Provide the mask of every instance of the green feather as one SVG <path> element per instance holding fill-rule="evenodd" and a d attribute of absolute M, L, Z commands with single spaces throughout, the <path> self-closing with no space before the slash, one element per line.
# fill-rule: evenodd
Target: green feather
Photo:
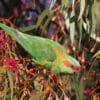
<path fill-rule="evenodd" d="M 15 29 L 7 26 L 1 23 L 0 22 L 0 27 L 2 27 L 7 33 L 8 34 L 12 36 L 24 49 L 30 53 L 34 60 L 35 59 L 41 61 L 41 60 L 54 61 L 52 60 L 56 59 L 56 55 L 54 50 L 53 49 L 51 43 L 50 45 L 50 40 L 48 43 L 46 39 L 34 36 L 34 37 L 30 35 L 22 33 Z"/>
<path fill-rule="evenodd" d="M 8 34 L 14 38 L 32 57 L 32 59 L 37 63 L 42 65 L 40 66 L 43 66 L 48 69 L 49 69 L 54 72 L 59 73 L 65 73 L 65 74 L 67 73 L 72 74 L 74 72 L 72 68 L 68 67 L 65 66 L 62 62 L 65 60 L 69 60 L 72 64 L 73 65 L 78 65 L 79 67 L 79 64 L 77 60 L 76 60 L 72 57 L 68 55 L 66 55 L 66 50 L 58 43 L 51 40 L 39 37 L 26 34 L 23 33 L 11 27 L 9 27 L 4 24 L 0 23 L 0 27 L 6 31 L 7 33 Z"/>

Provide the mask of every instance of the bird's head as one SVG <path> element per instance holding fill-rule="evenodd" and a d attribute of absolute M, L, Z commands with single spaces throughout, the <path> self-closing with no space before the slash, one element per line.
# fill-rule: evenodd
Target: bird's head
<path fill-rule="evenodd" d="M 64 67 L 65 66 L 68 68 L 72 68 L 74 72 L 80 71 L 81 69 L 81 67 L 78 61 L 74 58 L 68 55 L 66 55 L 65 58 L 65 60 L 63 60 Z"/>
<path fill-rule="evenodd" d="M 55 64 L 51 69 L 53 71 L 60 74 L 74 74 L 72 73 L 80 71 L 81 68 L 79 62 L 74 58 L 68 55 L 66 55 L 64 59 L 63 58 L 62 62 L 58 62 L 57 60 L 56 66 Z M 54 66 L 55 66 L 55 67 L 54 68 Z"/>
<path fill-rule="evenodd" d="M 59 72 L 61 73 L 65 73 L 66 75 L 66 73 L 70 74 L 74 74 L 72 73 L 77 72 L 81 70 L 81 68 L 79 62 L 74 58 L 68 55 L 66 55 L 64 60 L 62 60 L 62 64 L 58 67 L 62 66 L 61 67 Z"/>

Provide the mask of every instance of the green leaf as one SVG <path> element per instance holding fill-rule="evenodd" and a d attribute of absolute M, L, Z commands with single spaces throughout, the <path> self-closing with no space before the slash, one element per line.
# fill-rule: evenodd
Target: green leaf
<path fill-rule="evenodd" d="M 85 0 L 80 0 L 80 13 L 78 19 L 79 21 L 81 19 L 84 12 L 85 6 Z"/>
<path fill-rule="evenodd" d="M 53 16 L 53 14 L 51 14 L 46 21 L 43 26 L 42 33 L 43 34 L 47 27 L 49 23 Z"/>
<path fill-rule="evenodd" d="M 49 8 L 50 10 L 54 7 L 56 0 L 52 0 Z"/>
<path fill-rule="evenodd" d="M 7 70 L 8 80 L 9 78 L 10 83 L 11 95 L 11 99 L 9 100 L 13 100 L 13 93 L 14 95 L 13 86 L 13 79 L 12 75 L 13 75 L 11 71 Z"/>
<path fill-rule="evenodd" d="M 70 24 L 70 39 L 73 44 L 74 42 L 75 30 L 75 23 L 74 22 Z"/>
<path fill-rule="evenodd" d="M 69 0 L 61 0 L 61 4 L 62 8 L 68 6 L 69 2 Z"/>
<path fill-rule="evenodd" d="M 49 9 L 45 9 L 39 17 L 37 23 L 36 24 L 36 28 L 38 28 L 44 19 L 49 13 Z"/>
<path fill-rule="evenodd" d="M 83 27 L 85 31 L 87 31 L 87 27 L 89 26 L 86 25 L 88 24 L 83 21 Z"/>
<path fill-rule="evenodd" d="M 79 81 L 77 77 L 73 76 L 72 75 L 70 82 L 72 87 L 75 91 L 76 96 L 76 100 L 82 100 L 83 98 L 84 85 L 84 83 Z"/>
<path fill-rule="evenodd" d="M 74 42 L 75 30 L 75 21 L 71 23 L 70 24 L 70 39 L 73 44 Z M 75 14 L 74 8 L 71 13 L 71 18 L 76 15 Z"/>
<path fill-rule="evenodd" d="M 100 60 L 100 50 L 98 50 L 93 56 L 93 58 L 99 58 Z"/>
<path fill-rule="evenodd" d="M 80 49 L 81 45 L 82 35 L 83 30 L 82 29 L 82 24 L 83 20 L 81 19 L 79 23 L 80 27 L 79 25 L 79 45 L 78 45 Z"/>
<path fill-rule="evenodd" d="M 84 86 L 84 82 L 82 80 L 79 84 L 79 96 L 80 100 L 84 99 L 83 98 Z"/>
<path fill-rule="evenodd" d="M 85 23 L 85 21 L 82 21 L 82 25 L 84 29 L 86 32 L 86 33 L 90 33 L 90 29 L 89 20 L 87 18 Z"/>
<path fill-rule="evenodd" d="M 6 99 L 7 93 L 6 95 L 8 86 L 7 82 L 7 79 L 5 79 L 5 83 L 4 92 L 5 93 L 4 98 L 3 100 L 7 100 Z"/>
<path fill-rule="evenodd" d="M 0 74 L 2 74 L 6 72 L 6 70 L 4 69 L 0 69 Z"/>
<path fill-rule="evenodd" d="M 100 37 L 95 35 L 97 34 L 95 33 L 94 33 L 89 36 L 97 42 L 100 42 Z"/>
<path fill-rule="evenodd" d="M 93 12 L 95 12 L 96 0 L 93 0 L 93 3 L 91 9 L 91 34 L 95 33 L 95 27 L 96 29 L 95 24 L 96 24 L 95 19 L 95 13 Z"/>
<path fill-rule="evenodd" d="M 31 25 L 33 26 L 22 27 L 24 28 L 20 28 L 18 29 L 22 32 L 26 32 L 32 30 L 36 28 L 36 25 Z"/>
<path fill-rule="evenodd" d="M 69 13 L 65 11 L 63 13 L 65 21 L 66 29 L 69 30 L 70 26 L 70 20 Z"/>
<path fill-rule="evenodd" d="M 34 96 L 33 96 L 31 100 L 38 100 L 38 98 L 44 93 L 41 91 L 38 93 Z"/>

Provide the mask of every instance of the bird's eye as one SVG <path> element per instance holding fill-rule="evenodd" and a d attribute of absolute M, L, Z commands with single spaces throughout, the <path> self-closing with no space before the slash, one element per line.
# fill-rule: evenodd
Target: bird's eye
<path fill-rule="evenodd" d="M 70 61 L 66 60 L 64 60 L 63 63 L 66 67 L 71 67 L 71 65 Z"/>

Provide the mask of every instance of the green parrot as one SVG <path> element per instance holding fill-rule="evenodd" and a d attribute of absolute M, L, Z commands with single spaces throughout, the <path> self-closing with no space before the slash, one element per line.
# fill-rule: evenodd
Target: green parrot
<path fill-rule="evenodd" d="M 53 41 L 49 39 L 44 38 L 36 36 L 34 36 L 27 34 L 21 32 L 14 28 L 8 26 L 2 23 L 0 23 L 0 27 L 8 34 L 14 38 L 31 56 L 33 61 L 34 61 L 42 66 L 47 69 L 52 71 L 53 72 L 60 74 L 72 74 L 76 71 L 80 70 L 80 65 L 78 61 L 74 58 L 67 54 L 66 55 L 66 51 L 65 48 L 58 43 Z"/>

